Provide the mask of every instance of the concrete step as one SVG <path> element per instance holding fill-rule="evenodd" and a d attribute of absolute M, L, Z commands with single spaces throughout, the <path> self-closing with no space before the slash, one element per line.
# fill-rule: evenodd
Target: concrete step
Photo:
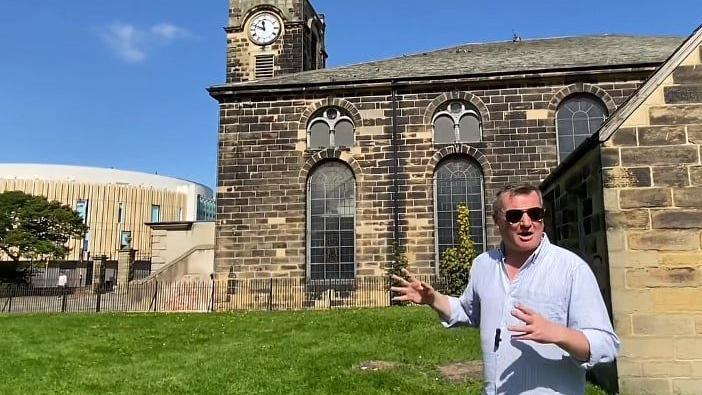
<path fill-rule="evenodd" d="M 665 102 L 668 104 L 689 104 L 702 103 L 702 79 L 696 84 L 690 84 L 670 86 L 664 88 L 664 92 Z"/>
<path fill-rule="evenodd" d="M 673 79 L 675 84 L 702 84 L 702 65 L 690 65 L 688 66 L 678 66 L 673 73 Z"/>

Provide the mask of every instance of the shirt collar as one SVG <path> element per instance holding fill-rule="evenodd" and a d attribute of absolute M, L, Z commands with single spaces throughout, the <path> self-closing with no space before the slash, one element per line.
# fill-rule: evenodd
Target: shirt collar
<path fill-rule="evenodd" d="M 544 232 L 541 242 L 537 248 L 524 263 L 523 267 L 531 263 L 535 263 L 537 259 L 541 254 L 542 251 L 546 251 L 550 246 L 551 244 L 546 233 Z M 499 247 L 500 257 L 500 262 L 504 263 L 506 258 L 506 254 L 505 249 L 504 242 L 501 242 Z"/>

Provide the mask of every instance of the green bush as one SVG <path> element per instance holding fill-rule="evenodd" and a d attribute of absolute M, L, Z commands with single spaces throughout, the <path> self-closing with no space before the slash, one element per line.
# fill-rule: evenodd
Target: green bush
<path fill-rule="evenodd" d="M 387 289 L 392 286 L 394 282 L 391 277 L 392 275 L 396 275 L 400 277 L 405 277 L 403 270 L 408 267 L 408 259 L 404 253 L 404 249 L 399 246 L 397 242 L 393 242 L 391 249 L 392 254 L 392 258 L 389 264 L 386 268 L 386 273 L 388 280 Z M 404 303 L 395 301 L 391 299 L 390 305 L 403 305 Z M 391 298 L 396 295 L 393 294 L 395 293 L 391 293 Z"/>
<path fill-rule="evenodd" d="M 476 249 L 470 233 L 470 226 L 469 209 L 465 203 L 460 203 L 457 208 L 458 244 L 456 247 L 449 248 L 442 253 L 439 272 L 442 279 L 446 284 L 446 292 L 450 295 L 460 295 L 468 284 L 470 269 L 473 261 L 477 255 Z"/>

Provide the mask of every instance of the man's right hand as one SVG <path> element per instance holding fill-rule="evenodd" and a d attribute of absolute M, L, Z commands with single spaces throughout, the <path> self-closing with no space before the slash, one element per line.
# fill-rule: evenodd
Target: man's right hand
<path fill-rule="evenodd" d="M 407 270 L 402 269 L 407 278 L 405 279 L 393 274 L 392 278 L 396 281 L 399 286 L 394 286 L 389 289 L 401 295 L 393 297 L 394 301 L 409 301 L 416 304 L 432 305 L 434 303 L 437 292 L 429 285 L 411 276 Z"/>

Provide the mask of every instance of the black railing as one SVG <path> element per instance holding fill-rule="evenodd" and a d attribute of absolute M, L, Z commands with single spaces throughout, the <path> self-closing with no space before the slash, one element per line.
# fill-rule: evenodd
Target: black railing
<path fill-rule="evenodd" d="M 363 277 L 351 280 L 311 280 L 287 278 L 243 279 L 218 281 L 186 282 L 165 284 L 154 281 L 141 284 L 110 285 L 99 287 L 57 287 L 35 288 L 24 286 L 0 286 L 0 313 L 67 312 L 155 312 L 159 311 L 176 312 L 198 312 L 252 310 L 286 310 L 380 307 L 392 305 L 388 277 Z M 443 282 L 432 275 L 419 278 L 440 290 L 445 289 Z"/>

